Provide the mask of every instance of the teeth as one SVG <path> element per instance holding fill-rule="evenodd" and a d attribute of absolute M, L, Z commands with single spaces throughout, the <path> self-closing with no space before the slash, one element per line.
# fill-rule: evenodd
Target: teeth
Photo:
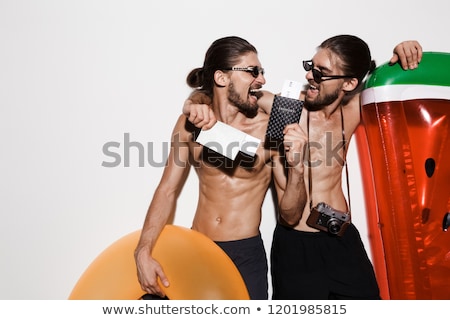
<path fill-rule="evenodd" d="M 249 94 L 256 97 L 256 98 L 260 98 L 263 94 L 262 93 L 259 89 L 250 89 Z"/>

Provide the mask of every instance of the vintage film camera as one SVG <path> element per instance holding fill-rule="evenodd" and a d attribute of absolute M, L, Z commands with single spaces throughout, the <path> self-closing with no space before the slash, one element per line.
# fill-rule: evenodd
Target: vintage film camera
<path fill-rule="evenodd" d="M 350 214 L 348 213 L 339 211 L 322 202 L 321 202 L 311 209 L 310 215 L 307 220 L 307 224 L 311 227 L 324 231 L 328 232 L 331 234 L 339 236 L 343 235 L 343 234 L 350 223 Z"/>

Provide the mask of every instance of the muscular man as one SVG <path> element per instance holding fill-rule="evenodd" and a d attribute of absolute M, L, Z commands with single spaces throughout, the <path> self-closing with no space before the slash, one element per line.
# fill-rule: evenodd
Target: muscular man
<path fill-rule="evenodd" d="M 186 117 L 181 114 L 173 130 L 171 151 L 161 180 L 155 192 L 147 213 L 139 242 L 135 251 L 135 258 L 141 287 L 150 294 L 164 296 L 164 291 L 158 284 L 157 277 L 167 287 L 170 281 L 166 276 L 162 267 L 151 255 L 152 249 L 157 238 L 170 216 L 175 210 L 177 198 L 188 175 L 191 166 L 195 168 L 199 181 L 199 198 L 191 228 L 206 235 L 213 240 L 230 256 L 242 275 L 251 299 L 268 299 L 267 258 L 259 228 L 261 219 L 261 208 L 272 177 L 272 162 L 280 162 L 278 150 L 265 150 L 261 144 L 256 151 L 256 157 L 251 161 L 244 159 L 241 166 L 237 161 L 230 163 L 226 158 L 220 159 L 217 154 L 209 154 L 208 149 L 195 142 Z M 265 83 L 264 73 L 255 48 L 245 40 L 237 37 L 226 37 L 214 41 L 206 53 L 203 67 L 192 70 L 187 78 L 187 84 L 194 88 L 200 88 L 211 102 L 211 110 L 215 118 L 229 125 L 263 141 L 268 120 L 268 115 L 258 110 L 257 100 L 261 96 L 260 89 Z M 274 172 L 276 181 L 282 180 L 276 186 L 286 186 L 283 165 L 278 165 Z M 279 194 L 283 194 L 283 190 L 277 188 Z"/>
<path fill-rule="evenodd" d="M 339 219 L 338 227 L 347 227 L 337 234 L 317 215 L 311 216 L 311 212 L 316 209 L 329 219 L 336 212 L 359 214 L 350 212 L 351 206 L 346 200 L 347 193 L 342 190 L 342 176 L 348 144 L 356 128 L 361 122 L 359 93 L 364 79 L 375 67 L 367 44 L 356 36 L 342 35 L 327 39 L 318 47 L 317 52 L 311 59 L 303 63 L 309 85 L 304 97 L 305 109 L 299 124 L 292 125 L 286 130 L 296 130 L 302 138 L 307 135 L 309 156 L 304 171 L 304 181 L 308 193 L 298 192 L 299 210 L 289 212 L 280 207 L 280 218 L 274 233 L 271 254 L 271 260 L 273 291 L 273 299 L 380 299 L 379 291 L 372 265 L 368 257 L 356 226 Z M 413 41 L 404 43 L 396 48 L 395 52 L 410 54 L 416 61 L 410 63 L 412 69 L 416 66 L 422 55 L 422 50 L 419 44 Z M 308 205 L 301 207 L 305 202 L 305 195 Z"/>

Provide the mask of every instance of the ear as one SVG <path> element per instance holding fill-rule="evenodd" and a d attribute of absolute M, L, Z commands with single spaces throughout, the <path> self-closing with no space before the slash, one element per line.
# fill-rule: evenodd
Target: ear
<path fill-rule="evenodd" d="M 214 74 L 214 80 L 216 85 L 220 87 L 224 87 L 228 84 L 229 80 L 229 75 L 221 70 L 216 70 Z"/>
<path fill-rule="evenodd" d="M 359 82 L 357 78 L 350 78 L 350 79 L 345 81 L 343 87 L 344 91 L 349 92 L 350 92 L 357 88 Z"/>

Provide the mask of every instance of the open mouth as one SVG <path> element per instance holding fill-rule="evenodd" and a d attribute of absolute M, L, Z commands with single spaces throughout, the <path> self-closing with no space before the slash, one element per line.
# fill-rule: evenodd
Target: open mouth
<path fill-rule="evenodd" d="M 262 92 L 257 89 L 252 89 L 249 91 L 249 95 L 256 97 L 258 99 L 263 95 Z"/>
<path fill-rule="evenodd" d="M 319 91 L 318 87 L 315 86 L 311 84 L 308 86 L 306 86 L 307 91 L 306 92 L 307 96 L 311 97 L 317 95 Z"/>

